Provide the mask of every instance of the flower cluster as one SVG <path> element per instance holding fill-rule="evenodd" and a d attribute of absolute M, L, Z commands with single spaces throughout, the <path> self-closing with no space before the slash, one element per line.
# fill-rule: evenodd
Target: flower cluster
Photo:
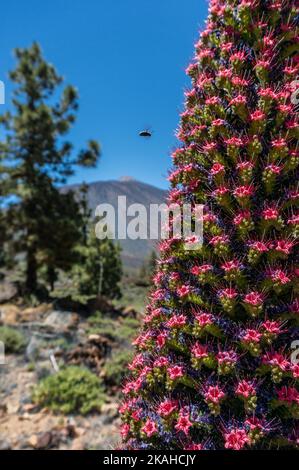
<path fill-rule="evenodd" d="M 168 202 L 203 204 L 203 245 L 199 244 L 196 236 L 183 240 L 173 237 L 160 243 L 160 255 L 142 331 L 134 342 L 137 352 L 129 367 L 130 376 L 124 384 L 125 401 L 121 409 L 123 424 L 121 432 L 125 449 L 171 449 L 200 450 L 208 448 L 237 450 L 250 449 L 286 447 L 299 447 L 298 433 L 294 435 L 299 414 L 298 382 L 299 366 L 292 363 L 289 348 L 296 336 L 299 316 L 297 252 L 299 231 L 298 198 L 298 119 L 292 98 L 294 82 L 299 72 L 299 62 L 295 52 L 298 47 L 298 9 L 296 0 L 210 0 L 209 15 L 205 28 L 195 46 L 195 58 L 187 69 L 192 85 L 185 95 L 185 106 L 177 133 L 181 143 L 172 155 L 173 166 L 168 177 L 171 186 Z"/>

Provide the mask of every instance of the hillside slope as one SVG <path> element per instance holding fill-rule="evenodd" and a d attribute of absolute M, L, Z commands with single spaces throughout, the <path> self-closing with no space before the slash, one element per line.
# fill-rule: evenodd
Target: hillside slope
<path fill-rule="evenodd" d="M 117 215 L 118 203 L 118 196 L 126 196 L 127 200 L 127 207 L 132 204 L 138 203 L 143 205 L 147 210 L 148 218 L 147 223 L 149 227 L 149 210 L 150 204 L 160 204 L 165 202 L 167 192 L 166 191 L 142 182 L 134 180 L 130 178 L 116 181 L 97 181 L 88 185 L 88 196 L 89 206 L 93 214 L 98 205 L 104 203 L 108 203 L 113 206 Z M 150 254 L 152 250 L 158 243 L 152 240 L 128 240 L 119 240 L 122 250 L 122 256 L 125 267 L 130 268 L 135 268 L 140 266 L 146 257 Z M 80 185 L 68 185 L 63 188 L 63 191 L 73 190 L 78 194 L 80 189 Z"/>

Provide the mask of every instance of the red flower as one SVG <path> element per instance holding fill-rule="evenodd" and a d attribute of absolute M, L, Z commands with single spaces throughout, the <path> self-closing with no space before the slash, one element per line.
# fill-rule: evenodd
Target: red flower
<path fill-rule="evenodd" d="M 185 435 L 188 436 L 190 427 L 192 427 L 192 423 L 189 418 L 188 414 L 187 414 L 183 411 L 181 411 L 176 426 L 175 424 L 175 428 L 177 431 L 181 431 L 184 432 Z"/>
<path fill-rule="evenodd" d="M 225 439 L 225 448 L 228 449 L 239 450 L 243 449 L 246 444 L 250 442 L 245 430 L 241 429 L 234 429 L 224 435 Z"/>
<path fill-rule="evenodd" d="M 234 217 L 234 224 L 238 226 L 239 225 L 243 223 L 245 221 L 250 220 L 251 216 L 250 212 L 249 210 L 245 210 L 240 212 Z"/>
<path fill-rule="evenodd" d="M 262 242 L 258 241 L 254 241 L 256 242 L 249 242 L 249 244 L 250 248 L 255 250 L 259 252 L 260 253 L 267 252 L 268 250 L 268 248 L 266 244 Z"/>
<path fill-rule="evenodd" d="M 167 417 L 172 414 L 172 413 L 178 409 L 178 403 L 176 400 L 166 399 L 164 402 L 160 403 L 160 404 L 157 411 L 159 415 L 163 417 Z"/>
<path fill-rule="evenodd" d="M 277 367 L 283 371 L 287 371 L 289 367 L 289 363 L 282 354 L 274 352 L 272 353 L 267 353 L 263 358 L 263 363 L 264 363 L 271 366 Z"/>
<path fill-rule="evenodd" d="M 153 367 L 159 367 L 159 368 L 163 367 L 168 366 L 169 362 L 169 361 L 166 357 L 162 356 L 161 356 L 155 360 L 153 364 Z"/>
<path fill-rule="evenodd" d="M 253 291 L 249 293 L 244 297 L 244 302 L 253 306 L 261 306 L 263 302 L 263 297 L 259 292 Z"/>
<path fill-rule="evenodd" d="M 299 378 L 299 364 L 293 364 L 291 367 L 291 371 L 294 378 L 297 379 Z"/>
<path fill-rule="evenodd" d="M 296 388 L 284 386 L 279 390 L 277 391 L 278 399 L 281 401 L 289 403 L 287 404 L 291 404 L 294 402 L 298 404 L 299 404 L 299 393 Z"/>
<path fill-rule="evenodd" d="M 259 343 L 260 340 L 262 336 L 263 335 L 256 330 L 252 329 L 247 329 L 246 331 L 245 329 L 245 334 L 242 335 L 242 340 L 249 343 Z"/>
<path fill-rule="evenodd" d="M 123 439 L 126 439 L 128 436 L 130 432 L 130 425 L 126 423 L 121 426 L 120 433 Z"/>
<path fill-rule="evenodd" d="M 277 165 L 271 164 L 270 164 L 265 167 L 265 170 L 277 175 L 281 173 L 282 169 L 283 168 Z"/>
<path fill-rule="evenodd" d="M 240 147 L 244 145 L 244 143 L 242 139 L 237 137 L 231 137 L 233 138 L 226 139 L 225 142 L 227 145 L 232 146 Z"/>
<path fill-rule="evenodd" d="M 284 240 L 278 240 L 276 243 L 275 250 L 283 253 L 289 255 L 295 243 Z"/>
<path fill-rule="evenodd" d="M 218 236 L 212 237 L 212 238 L 209 243 L 214 246 L 221 244 L 226 244 L 229 240 L 227 236 L 220 235 Z"/>
<path fill-rule="evenodd" d="M 245 380 L 243 380 L 239 382 L 235 390 L 237 395 L 240 395 L 247 399 L 248 398 L 256 394 L 256 391 L 254 386 L 252 382 L 249 382 Z"/>
<path fill-rule="evenodd" d="M 254 193 L 254 189 L 252 186 L 244 185 L 239 187 L 238 187 L 234 190 L 233 194 L 237 197 L 240 198 L 245 198 L 250 196 Z"/>
<path fill-rule="evenodd" d="M 291 279 L 280 269 L 275 269 L 277 270 L 271 270 L 270 272 L 270 276 L 273 282 L 278 282 L 283 285 L 284 285 L 290 282 Z"/>
<path fill-rule="evenodd" d="M 232 350 L 228 351 L 219 351 L 216 357 L 217 357 L 218 363 L 221 364 L 225 363 L 234 364 L 237 362 L 238 358 L 238 356 L 236 352 Z"/>
<path fill-rule="evenodd" d="M 280 333 L 281 331 L 281 325 L 280 323 L 276 321 L 267 320 L 262 323 L 262 328 L 264 328 L 268 333 L 276 335 Z"/>
<path fill-rule="evenodd" d="M 202 359 L 208 357 L 208 348 L 206 345 L 202 345 L 197 342 L 196 342 L 194 346 L 192 348 L 192 354 L 195 358 Z"/>
<path fill-rule="evenodd" d="M 226 288 L 221 291 L 219 296 L 222 298 L 232 299 L 236 298 L 238 294 L 236 290 L 233 288 Z"/>
<path fill-rule="evenodd" d="M 201 327 L 206 327 L 204 326 L 211 325 L 213 322 L 213 315 L 208 313 L 201 313 L 201 314 L 196 316 L 196 319 Z"/>
<path fill-rule="evenodd" d="M 182 366 L 174 365 L 176 366 L 170 366 L 167 371 L 169 376 L 171 380 L 175 380 L 184 376 L 184 371 Z"/>
<path fill-rule="evenodd" d="M 173 328 L 183 327 L 187 323 L 187 319 L 186 316 L 181 314 L 182 315 L 174 315 L 168 320 L 167 325 L 168 327 Z"/>
<path fill-rule="evenodd" d="M 212 167 L 210 171 L 212 175 L 216 175 L 220 173 L 224 172 L 225 167 L 223 167 L 225 166 L 219 163 L 215 163 Z"/>
<path fill-rule="evenodd" d="M 184 297 L 191 293 L 191 289 L 190 286 L 186 285 L 185 285 L 181 286 L 181 287 L 177 289 L 177 293 L 180 298 Z"/>
<path fill-rule="evenodd" d="M 231 260 L 233 261 L 228 261 L 222 264 L 221 267 L 225 272 L 228 272 L 236 270 L 240 268 L 240 264 L 238 260 Z"/>
<path fill-rule="evenodd" d="M 245 105 L 247 103 L 246 96 L 240 95 L 238 95 L 238 96 L 232 99 L 229 104 L 232 106 L 233 105 Z"/>
<path fill-rule="evenodd" d="M 252 121 L 256 121 L 256 122 L 265 120 L 266 116 L 261 110 L 257 110 L 250 114 L 250 118 Z"/>
<path fill-rule="evenodd" d="M 213 266 L 208 264 L 204 265 L 198 266 L 193 266 L 191 269 L 191 273 L 195 275 L 199 275 L 204 274 L 207 272 L 211 271 L 213 268 Z"/>
<path fill-rule="evenodd" d="M 209 402 L 211 402 L 217 404 L 225 397 L 225 393 L 218 387 L 220 386 L 209 386 L 205 392 L 204 395 L 205 399 Z"/>
<path fill-rule="evenodd" d="M 276 220 L 278 218 L 279 214 L 278 210 L 274 208 L 270 208 L 270 207 L 266 209 L 262 212 L 262 215 L 265 220 Z"/>
<path fill-rule="evenodd" d="M 147 435 L 147 437 L 150 437 L 158 432 L 157 424 L 149 419 L 148 418 L 145 424 L 141 429 L 141 431 Z"/>

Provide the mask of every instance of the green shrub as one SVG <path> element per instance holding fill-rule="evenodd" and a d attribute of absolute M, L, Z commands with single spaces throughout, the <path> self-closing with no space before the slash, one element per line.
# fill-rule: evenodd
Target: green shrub
<path fill-rule="evenodd" d="M 61 412 L 65 414 L 74 413 L 78 412 L 84 415 L 93 411 L 100 411 L 105 399 L 102 382 L 95 374 L 86 369 L 75 366 L 69 366 L 54 375 L 49 376 L 41 380 L 39 384 L 34 389 L 32 397 L 33 401 L 43 407 L 47 407 L 56 412 Z"/>
<path fill-rule="evenodd" d="M 105 377 L 108 383 L 114 385 L 121 385 L 123 379 L 125 371 L 126 373 L 126 368 L 128 364 L 132 358 L 132 352 L 119 350 L 114 353 L 107 361 L 105 365 Z"/>
<path fill-rule="evenodd" d="M 0 340 L 5 346 L 5 351 L 8 353 L 21 353 L 25 349 L 27 341 L 22 333 L 11 327 L 4 326 L 0 326 Z"/>

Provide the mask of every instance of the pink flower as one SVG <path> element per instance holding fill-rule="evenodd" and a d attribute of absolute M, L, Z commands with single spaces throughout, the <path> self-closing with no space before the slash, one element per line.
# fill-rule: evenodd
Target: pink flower
<path fill-rule="evenodd" d="M 220 298 L 232 299 L 236 298 L 238 294 L 237 291 L 233 288 L 226 288 L 221 291 L 219 297 L 220 295 Z"/>
<path fill-rule="evenodd" d="M 142 353 L 138 354 L 137 354 L 131 364 L 128 365 L 129 370 L 133 370 L 142 367 L 144 364 L 144 358 Z"/>
<path fill-rule="evenodd" d="M 191 287 L 187 285 L 185 285 L 181 286 L 181 287 L 177 289 L 177 293 L 180 298 L 185 297 L 191 293 Z"/>
<path fill-rule="evenodd" d="M 171 281 L 175 282 L 180 280 L 180 274 L 177 272 L 173 272 L 172 274 L 171 272 L 170 279 Z"/>
<path fill-rule="evenodd" d="M 276 243 L 275 250 L 283 253 L 287 255 L 290 254 L 291 251 L 294 245 L 294 243 L 289 241 L 283 240 L 278 240 Z"/>
<path fill-rule="evenodd" d="M 171 328 L 177 328 L 185 326 L 187 322 L 187 319 L 185 315 L 181 314 L 182 315 L 173 315 L 167 323 L 167 326 Z"/>
<path fill-rule="evenodd" d="M 163 417 L 167 417 L 172 414 L 172 413 L 178 409 L 178 402 L 175 400 L 170 399 L 166 399 L 164 402 L 160 403 L 160 404 L 157 411 L 159 415 Z"/>
<path fill-rule="evenodd" d="M 249 382 L 245 380 L 243 380 L 239 382 L 235 390 L 237 395 L 240 395 L 247 399 L 248 398 L 256 394 L 256 392 L 255 387 L 254 387 L 252 382 Z"/>
<path fill-rule="evenodd" d="M 205 326 L 213 324 L 213 315 L 209 313 L 202 313 L 198 315 L 197 314 L 196 319 L 201 327 L 205 327 Z"/>
<path fill-rule="evenodd" d="M 299 364 L 293 364 L 291 367 L 291 371 L 294 378 L 297 379 L 299 378 Z"/>
<path fill-rule="evenodd" d="M 234 217 L 234 224 L 237 226 L 241 224 L 245 221 L 246 221 L 250 220 L 251 216 L 250 212 L 249 210 L 245 210 L 240 212 Z"/>
<path fill-rule="evenodd" d="M 245 425 L 249 426 L 250 430 L 254 430 L 258 429 L 261 430 L 264 428 L 263 421 L 255 416 L 251 417 L 248 417 L 245 422 Z"/>
<path fill-rule="evenodd" d="M 153 367 L 159 367 L 159 368 L 168 366 L 169 362 L 169 361 L 166 357 L 162 356 L 158 357 L 155 361 L 154 360 Z"/>
<path fill-rule="evenodd" d="M 279 214 L 278 210 L 276 208 L 272 208 L 268 207 L 270 208 L 265 209 L 262 213 L 263 218 L 266 220 L 276 220 L 278 218 Z"/>
<path fill-rule="evenodd" d="M 201 359 L 208 357 L 208 348 L 206 345 L 202 345 L 197 342 L 196 342 L 191 351 L 193 356 L 196 358 Z"/>
<path fill-rule="evenodd" d="M 233 43 L 231 42 L 228 42 L 220 44 L 220 48 L 222 52 L 223 51 L 227 52 L 231 50 L 233 46 Z"/>
<path fill-rule="evenodd" d="M 123 439 L 126 439 L 128 436 L 130 432 L 130 425 L 128 424 L 124 424 L 121 426 L 120 433 Z"/>
<path fill-rule="evenodd" d="M 223 196 L 229 192 L 229 188 L 228 188 L 224 186 L 219 186 L 218 188 L 213 191 L 212 195 L 215 197 L 219 197 Z"/>
<path fill-rule="evenodd" d="M 183 411 L 181 411 L 176 426 L 175 424 L 175 428 L 177 431 L 181 431 L 184 432 L 185 435 L 188 436 L 190 427 L 192 427 L 192 423 L 189 418 L 188 414 L 187 414 Z"/>
<path fill-rule="evenodd" d="M 287 147 L 287 143 L 285 139 L 283 138 L 279 138 L 281 139 L 276 139 L 272 140 L 272 142 L 271 143 L 273 148 L 278 148 L 278 149 Z"/>
<path fill-rule="evenodd" d="M 141 431 L 147 435 L 147 437 L 150 437 L 158 432 L 157 424 L 149 419 L 148 418 L 145 424 L 141 429 Z"/>
<path fill-rule="evenodd" d="M 245 170 L 251 170 L 253 167 L 253 163 L 249 161 L 244 161 L 237 164 L 237 169 L 242 170 L 240 171 Z"/>
<path fill-rule="evenodd" d="M 236 270 L 240 268 L 240 264 L 238 260 L 231 260 L 233 261 L 228 261 L 222 264 L 221 267 L 225 272 L 228 272 Z"/>
<path fill-rule="evenodd" d="M 279 390 L 277 391 L 278 399 L 283 402 L 285 402 L 289 404 L 291 404 L 294 402 L 298 404 L 299 404 L 299 393 L 296 388 L 284 386 Z"/>
<path fill-rule="evenodd" d="M 262 328 L 264 329 L 269 333 L 275 335 L 279 334 L 281 331 L 281 325 L 280 323 L 276 321 L 267 320 L 262 323 Z"/>
<path fill-rule="evenodd" d="M 289 224 L 287 225 L 298 225 L 299 223 L 299 215 L 294 215 L 294 216 L 289 219 L 288 219 L 287 223 Z"/>
<path fill-rule="evenodd" d="M 259 292 L 253 291 L 249 293 L 244 297 L 244 302 L 253 306 L 261 306 L 263 302 L 263 297 Z"/>
<path fill-rule="evenodd" d="M 235 53 L 230 56 L 230 62 L 238 61 L 242 62 L 245 61 L 246 57 L 246 53 L 242 51 L 239 51 Z"/>
<path fill-rule="evenodd" d="M 218 118 L 218 119 L 212 121 L 212 126 L 213 126 L 217 127 L 222 126 L 226 124 L 226 121 L 222 119 Z"/>
<path fill-rule="evenodd" d="M 272 281 L 277 282 L 283 285 L 284 285 L 290 282 L 291 280 L 281 269 L 278 269 L 270 271 L 270 276 L 272 280 Z"/>
<path fill-rule="evenodd" d="M 219 163 L 215 163 L 212 167 L 210 171 L 213 176 L 223 172 L 225 168 L 224 165 Z"/>
<path fill-rule="evenodd" d="M 263 363 L 264 363 L 271 366 L 277 367 L 283 371 L 287 371 L 289 367 L 289 363 L 282 354 L 274 352 L 272 353 L 267 353 L 267 354 L 263 356 Z"/>
<path fill-rule="evenodd" d="M 214 246 L 221 244 L 225 244 L 229 241 L 228 236 L 220 235 L 218 236 L 216 236 L 212 237 L 209 243 Z"/>
<path fill-rule="evenodd" d="M 261 97 L 271 99 L 275 99 L 276 97 L 276 95 L 274 91 L 270 88 L 262 88 L 258 91 L 258 95 Z"/>
<path fill-rule="evenodd" d="M 174 365 L 176 366 L 170 366 L 167 371 L 169 376 L 171 380 L 175 380 L 184 376 L 184 370 L 182 366 Z"/>
<path fill-rule="evenodd" d="M 165 332 L 161 332 L 163 333 L 158 334 L 156 339 L 156 343 L 159 348 L 162 348 L 165 344 L 168 337 L 168 334 Z"/>
<path fill-rule="evenodd" d="M 193 266 L 191 269 L 191 273 L 195 275 L 199 275 L 204 274 L 207 272 L 210 272 L 213 268 L 213 266 L 211 265 L 207 264 L 205 265 L 197 266 Z"/>
<path fill-rule="evenodd" d="M 209 402 L 211 402 L 217 404 L 225 397 L 225 393 L 218 387 L 220 386 L 209 386 L 205 392 L 204 395 L 205 399 Z"/>
<path fill-rule="evenodd" d="M 265 167 L 265 170 L 277 175 L 281 173 L 282 169 L 283 168 L 277 165 L 271 164 L 270 164 Z"/>
<path fill-rule="evenodd" d="M 224 435 L 225 439 L 225 448 L 228 449 L 239 450 L 243 449 L 246 444 L 249 443 L 249 439 L 244 429 L 234 429 Z"/>
<path fill-rule="evenodd" d="M 268 248 L 266 244 L 262 242 L 258 241 L 254 241 L 256 242 L 249 242 L 249 244 L 250 248 L 260 253 L 267 252 L 268 250 Z"/>
<path fill-rule="evenodd" d="M 225 143 L 230 146 L 240 147 L 244 145 L 244 143 L 242 139 L 237 137 L 233 137 L 231 138 L 227 139 L 226 138 Z"/>
<path fill-rule="evenodd" d="M 242 87 L 248 86 L 249 82 L 249 80 L 247 80 L 238 76 L 233 76 L 232 79 L 232 84 L 236 86 L 244 86 Z"/>
<path fill-rule="evenodd" d="M 240 95 L 237 96 L 231 100 L 229 104 L 232 106 L 233 105 L 245 105 L 247 103 L 246 96 Z"/>
<path fill-rule="evenodd" d="M 250 196 L 253 195 L 254 191 L 254 189 L 252 186 L 244 185 L 243 186 L 237 187 L 233 192 L 234 195 L 239 198 L 245 198 Z"/>
<path fill-rule="evenodd" d="M 231 350 L 232 351 L 219 351 L 216 357 L 219 364 L 228 364 L 232 365 L 236 363 L 238 359 L 238 355 L 237 354 L 235 351 Z"/>
<path fill-rule="evenodd" d="M 206 105 L 216 105 L 221 103 L 221 101 L 219 97 L 215 96 L 212 96 L 214 97 L 207 98 L 205 102 Z"/>
<path fill-rule="evenodd" d="M 250 118 L 252 121 L 256 121 L 256 122 L 265 120 L 266 116 L 261 110 L 256 110 L 256 111 L 250 114 Z"/>
<path fill-rule="evenodd" d="M 242 337 L 242 340 L 249 343 L 259 343 L 260 340 L 262 336 L 263 335 L 256 330 L 252 329 L 247 329 L 246 331 L 245 329 L 245 333 Z"/>

